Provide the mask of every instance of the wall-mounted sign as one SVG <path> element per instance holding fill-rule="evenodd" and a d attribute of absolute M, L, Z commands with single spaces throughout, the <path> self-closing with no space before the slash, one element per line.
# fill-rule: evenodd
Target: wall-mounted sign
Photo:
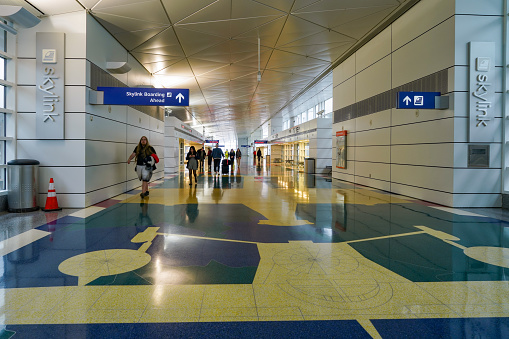
<path fill-rule="evenodd" d="M 342 130 L 344 131 L 340 131 L 336 132 L 336 167 L 339 168 L 346 169 L 346 164 L 347 159 L 346 157 L 347 135 L 347 130 Z"/>
<path fill-rule="evenodd" d="M 97 91 L 104 92 L 103 104 L 108 105 L 121 105 L 144 106 L 189 106 L 189 89 L 142 88 L 116 87 L 98 87 Z"/>
<path fill-rule="evenodd" d="M 470 42 L 469 51 L 470 51 L 469 62 L 469 142 L 493 142 L 496 130 L 495 124 L 493 120 L 495 108 L 493 101 L 495 90 L 493 83 L 495 79 L 495 42 Z"/>
<path fill-rule="evenodd" d="M 218 144 L 219 142 L 219 140 L 205 140 L 205 143 L 208 144 Z"/>
<path fill-rule="evenodd" d="M 41 139 L 64 139 L 64 92 L 65 86 L 64 82 L 65 76 L 65 33 L 55 33 L 37 32 L 36 35 L 36 132 L 36 138 Z"/>
<path fill-rule="evenodd" d="M 268 142 L 268 140 L 254 140 L 254 144 L 267 144 Z"/>
<path fill-rule="evenodd" d="M 398 96 L 397 109 L 436 109 L 435 98 L 440 96 L 441 92 L 398 92 Z"/>

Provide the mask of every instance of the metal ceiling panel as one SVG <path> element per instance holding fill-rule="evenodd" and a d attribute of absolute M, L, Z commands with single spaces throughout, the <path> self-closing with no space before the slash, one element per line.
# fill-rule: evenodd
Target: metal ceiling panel
<path fill-rule="evenodd" d="M 302 19 L 316 23 L 326 28 L 333 29 L 336 27 L 343 25 L 347 25 L 350 23 L 375 13 L 389 9 L 390 10 L 395 8 L 392 6 L 375 6 L 377 7 L 359 8 L 344 10 L 346 9 L 315 12 L 307 12 L 295 13 L 294 15 Z"/>
<path fill-rule="evenodd" d="M 334 30 L 341 33 L 352 37 L 356 39 L 360 39 L 368 33 L 374 27 L 386 20 L 386 19 L 391 12 L 393 12 L 394 8 L 387 8 L 387 9 L 374 13 L 354 21 L 336 26 L 333 27 Z"/>
<path fill-rule="evenodd" d="M 153 37 L 158 34 L 166 28 L 161 27 L 159 28 L 155 28 L 146 30 L 142 30 L 131 32 L 124 32 L 113 34 L 114 37 L 129 51 L 134 49 Z"/>
<path fill-rule="evenodd" d="M 137 34 L 134 32 L 149 30 L 155 30 L 156 33 L 146 36 L 143 41 L 147 40 L 157 33 L 158 33 L 165 29 L 168 26 L 166 26 L 132 18 L 125 17 L 104 13 L 93 13 L 94 16 L 111 34 L 116 35 L 116 34 L 133 32 L 133 34 Z"/>
<path fill-rule="evenodd" d="M 230 19 L 231 11 L 231 0 L 218 0 L 201 9 L 189 16 L 179 22 L 179 24 L 201 23 L 205 22 L 222 21 L 226 21 Z"/>
<path fill-rule="evenodd" d="M 85 8 L 78 2 L 74 1 L 64 1 L 55 6 L 55 0 L 30 0 L 31 4 L 46 15 L 54 15 L 72 12 L 81 11 Z M 1 1 L 1 4 L 4 5 L 4 1 Z"/>
<path fill-rule="evenodd" d="M 172 27 L 169 27 L 158 33 L 136 47 L 133 51 L 140 52 L 147 52 L 155 54 L 159 54 L 171 56 L 177 56 L 184 57 L 185 55 L 182 49 L 179 41 Z"/>
<path fill-rule="evenodd" d="M 96 8 L 92 11 L 98 14 L 100 13 L 107 14 L 144 21 L 155 24 L 158 26 L 167 25 L 171 24 L 159 0 L 153 0 L 151 1 L 140 2 L 118 5 L 118 6 L 103 8 Z"/>
<path fill-rule="evenodd" d="M 343 10 L 350 10 L 360 8 L 372 8 L 379 7 L 396 6 L 400 5 L 400 1 L 396 0 L 331 0 L 319 0 L 321 1 L 316 1 L 309 5 L 305 7 L 295 10 L 294 13 L 307 12 L 317 12 L 332 11 L 340 9 Z"/>
<path fill-rule="evenodd" d="M 162 0 L 163 5 L 170 18 L 171 22 L 174 24 L 178 24 L 182 20 L 192 15 L 198 11 L 208 6 L 217 0 L 200 0 L 184 1 L 166 0 Z"/>
<path fill-rule="evenodd" d="M 294 0 L 255 0 L 258 2 L 274 8 L 284 12 L 290 13 Z"/>
<path fill-rule="evenodd" d="M 124 5 L 134 4 L 141 3 L 148 1 L 155 1 L 153 0 L 147 0 L 143 1 L 137 0 L 101 0 L 97 2 L 97 3 L 93 8 L 89 8 L 95 10 L 99 10 L 112 7 L 116 7 Z M 59 0 L 59 2 L 67 1 L 71 1 L 69 0 Z"/>
<path fill-rule="evenodd" d="M 187 56 L 191 56 L 203 50 L 216 45 L 226 40 L 224 38 L 212 35 L 189 30 L 180 26 L 176 26 L 175 30 L 181 44 L 181 46 Z"/>
<path fill-rule="evenodd" d="M 226 20 L 205 22 L 201 23 L 181 24 L 176 25 L 176 27 L 181 27 L 201 33 L 210 34 L 222 37 L 226 39 L 230 39 L 248 32 L 281 17 L 282 16 L 263 16 L 265 17 L 245 18 L 240 18 L 233 20 Z"/>
<path fill-rule="evenodd" d="M 202 124 L 204 134 L 227 141 L 247 136 L 277 113 L 289 117 L 306 109 L 307 105 L 326 100 L 332 96 L 332 76 L 330 70 L 337 62 L 351 53 L 374 30 L 394 19 L 409 5 L 415 4 L 417 0 L 190 0 L 30 0 L 48 15 L 78 10 L 86 10 L 128 50 L 154 77 L 154 83 L 161 82 L 167 87 L 191 89 L 190 106 L 173 110 L 173 114 L 185 122 Z M 20 0 L 2 0 L 11 3 L 20 4 L 30 11 L 35 11 L 27 2 Z M 260 82 L 257 78 L 258 64 L 262 75 Z M 261 54 L 258 53 L 258 38 L 260 38 Z"/>

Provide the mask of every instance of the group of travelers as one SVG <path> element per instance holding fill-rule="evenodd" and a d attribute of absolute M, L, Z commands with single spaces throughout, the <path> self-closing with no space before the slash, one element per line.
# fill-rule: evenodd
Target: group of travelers
<path fill-rule="evenodd" d="M 229 151 L 227 150 L 223 153 L 222 149 L 220 149 L 218 144 L 216 144 L 215 148 L 212 150 L 209 149 L 209 153 L 210 155 L 208 160 L 209 166 L 208 171 L 212 173 L 211 166 L 212 159 L 214 162 L 214 168 L 213 166 L 214 175 L 220 174 L 220 170 L 221 158 L 225 158 L 227 166 L 231 165 L 233 169 L 235 158 L 239 166 L 242 154 L 238 147 L 236 152 L 233 148 Z"/>
<path fill-rule="evenodd" d="M 204 161 L 207 157 L 208 168 L 208 172 L 212 173 L 212 161 L 214 175 L 220 175 L 220 169 L 221 161 L 224 157 L 226 161 L 226 166 L 232 166 L 232 172 L 235 160 L 239 166 L 242 154 L 238 147 L 236 152 L 234 149 L 226 150 L 224 153 L 217 143 L 213 149 L 208 148 L 207 152 L 203 147 L 198 150 L 193 146 L 190 146 L 189 150 L 186 156 L 187 164 L 187 168 L 189 171 L 189 185 L 192 186 L 194 177 L 195 186 L 197 186 L 197 170 L 204 171 Z M 150 180 L 153 172 L 156 168 L 155 164 L 159 161 L 155 150 L 150 144 L 146 136 L 142 136 L 138 144 L 135 148 L 132 154 L 128 158 L 127 163 L 130 164 L 131 160 L 135 159 L 136 163 L 135 170 L 139 179 L 142 183 L 142 191 L 139 195 L 143 198 L 148 197 L 149 193 L 148 186 Z M 260 161 L 260 149 L 258 157 Z"/>

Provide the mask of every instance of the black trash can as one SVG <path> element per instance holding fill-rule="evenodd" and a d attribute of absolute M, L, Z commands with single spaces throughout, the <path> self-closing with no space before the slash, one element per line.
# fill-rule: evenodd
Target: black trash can
<path fill-rule="evenodd" d="M 36 160 L 28 159 L 17 159 L 8 162 L 8 211 L 17 213 L 34 211 L 39 209 L 37 200 L 38 196 L 38 169 L 40 162 Z"/>

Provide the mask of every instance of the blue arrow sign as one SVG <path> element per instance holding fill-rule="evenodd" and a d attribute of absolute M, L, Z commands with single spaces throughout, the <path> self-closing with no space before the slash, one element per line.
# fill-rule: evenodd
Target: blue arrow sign
<path fill-rule="evenodd" d="M 440 92 L 398 92 L 398 97 L 397 108 L 400 109 L 436 109 L 435 102 L 435 97 L 440 96 Z"/>
<path fill-rule="evenodd" d="M 98 87 L 96 90 L 104 92 L 104 99 L 103 104 L 108 105 L 122 105 L 145 106 L 189 106 L 189 89 L 176 89 L 154 88 L 140 88 L 118 87 Z"/>

